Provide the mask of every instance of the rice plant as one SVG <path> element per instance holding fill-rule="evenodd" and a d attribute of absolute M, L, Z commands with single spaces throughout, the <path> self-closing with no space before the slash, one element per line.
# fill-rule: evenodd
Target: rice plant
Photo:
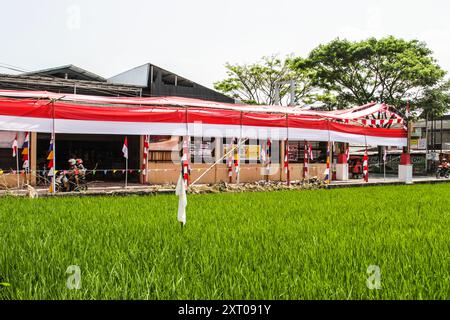
<path fill-rule="evenodd" d="M 187 227 L 181 228 L 176 219 L 178 199 L 171 195 L 149 196 L 57 198 L 33 199 L 0 198 L 0 299 L 450 299 L 449 255 L 450 231 L 450 184 L 437 185 L 391 186 L 327 190 L 226 194 L 188 195 Z M 78 266 L 80 273 L 76 288 L 68 286 L 75 277 L 70 266 Z"/>

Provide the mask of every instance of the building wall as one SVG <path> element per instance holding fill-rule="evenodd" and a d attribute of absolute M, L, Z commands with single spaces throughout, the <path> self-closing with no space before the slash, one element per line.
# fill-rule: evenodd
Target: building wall
<path fill-rule="evenodd" d="M 17 180 L 18 176 L 17 174 L 7 173 L 3 173 L 5 174 L 0 174 L 0 189 L 4 189 L 17 188 Z M 24 187 L 24 186 L 26 182 L 25 175 L 20 173 L 19 178 L 19 182 L 20 188 Z"/>
<path fill-rule="evenodd" d="M 149 163 L 148 167 L 149 171 L 147 183 L 152 184 L 176 184 L 180 175 L 181 167 L 179 164 L 167 163 Z M 266 179 L 264 166 L 259 164 L 241 164 L 240 182 L 254 182 Z M 218 164 L 201 178 L 197 184 L 210 184 L 229 181 L 228 172 L 228 167 L 224 164 Z M 192 182 L 196 180 L 212 165 L 208 164 L 192 164 L 190 180 Z M 272 181 L 286 181 L 286 175 L 283 169 L 277 164 L 273 164 L 269 178 Z M 309 164 L 309 177 L 317 177 L 323 180 L 326 164 Z M 290 164 L 290 173 L 291 181 L 299 180 L 303 179 L 303 164 Z M 233 171 L 232 183 L 236 182 L 236 175 Z"/>

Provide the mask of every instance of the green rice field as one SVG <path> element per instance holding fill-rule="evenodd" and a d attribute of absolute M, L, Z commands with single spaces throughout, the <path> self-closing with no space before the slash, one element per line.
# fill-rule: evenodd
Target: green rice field
<path fill-rule="evenodd" d="M 307 191 L 287 191 L 255 193 L 188 195 L 187 224 L 183 230 L 176 219 L 178 200 L 174 195 L 116 197 L 47 198 L 37 199 L 0 198 L 0 299 L 450 299 L 450 184 L 370 187 Z M 78 266 L 81 273 L 78 289 L 69 289 L 65 286 L 71 274 L 65 272 L 72 265 Z M 367 270 L 371 265 L 379 268 L 378 287 L 369 289 L 368 278 L 374 274 Z"/>

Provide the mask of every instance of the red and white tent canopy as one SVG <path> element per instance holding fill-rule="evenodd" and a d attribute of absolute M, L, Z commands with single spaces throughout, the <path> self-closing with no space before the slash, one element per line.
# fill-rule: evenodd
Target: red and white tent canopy
<path fill-rule="evenodd" d="M 210 137 L 219 137 L 281 140 L 288 138 L 292 140 L 327 141 L 345 142 L 371 145 L 402 146 L 407 145 L 407 133 L 404 127 L 404 120 L 385 104 L 372 103 L 346 110 L 330 111 L 321 111 L 305 110 L 294 107 L 245 105 L 220 103 L 195 99 L 172 97 L 140 98 L 91 96 L 67 94 L 60 94 L 42 91 L 20 91 L 0 90 L 0 130 L 15 131 L 52 132 L 54 126 L 56 133 L 142 135 L 146 134 L 159 135 Z"/>

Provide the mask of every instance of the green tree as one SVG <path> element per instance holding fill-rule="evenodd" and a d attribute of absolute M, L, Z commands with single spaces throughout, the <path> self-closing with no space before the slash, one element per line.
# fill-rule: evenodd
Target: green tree
<path fill-rule="evenodd" d="M 264 57 L 258 63 L 240 65 L 227 63 L 225 66 L 227 70 L 227 78 L 214 84 L 215 89 L 243 102 L 251 104 L 260 104 L 271 105 L 276 102 L 277 86 L 279 90 L 280 101 L 285 104 L 288 102 L 287 96 L 290 94 L 290 84 L 281 84 L 279 83 L 294 80 L 296 84 L 295 95 L 297 103 L 308 96 L 311 90 L 311 78 L 308 74 L 309 70 L 292 68 L 291 56 L 285 59 L 281 59 L 276 56 L 270 56 Z"/>
<path fill-rule="evenodd" d="M 299 70 L 309 70 L 312 85 L 319 87 L 326 93 L 326 104 L 330 99 L 330 95 L 334 95 L 336 99 L 331 99 L 337 108 L 345 108 L 355 105 L 360 105 L 372 101 L 384 102 L 394 106 L 403 112 L 407 101 L 410 101 L 411 107 L 415 109 L 428 92 L 428 97 L 432 97 L 428 91 L 443 80 L 445 73 L 440 67 L 432 56 L 432 52 L 425 43 L 417 40 L 408 41 L 390 36 L 379 40 L 372 38 L 358 42 L 336 39 L 327 44 L 320 45 L 312 51 L 306 59 L 300 58 L 292 59 L 292 68 Z"/>
<path fill-rule="evenodd" d="M 443 115 L 449 108 L 450 104 L 450 80 L 440 82 L 440 83 L 435 86 L 425 89 L 423 94 L 418 101 L 417 105 L 422 111 L 419 118 L 425 118 L 427 115 L 433 117 L 439 117 Z"/>

